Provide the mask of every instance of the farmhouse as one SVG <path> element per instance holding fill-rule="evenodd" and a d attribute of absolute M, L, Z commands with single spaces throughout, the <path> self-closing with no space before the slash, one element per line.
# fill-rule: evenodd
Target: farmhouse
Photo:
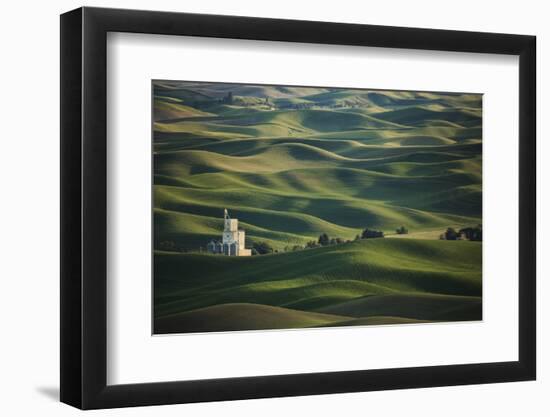
<path fill-rule="evenodd" d="M 213 240 L 207 244 L 207 251 L 210 253 L 227 255 L 228 256 L 251 256 L 251 250 L 245 248 L 245 231 L 238 228 L 238 219 L 231 219 L 226 208 L 224 210 L 224 229 L 222 235 L 222 242 Z"/>

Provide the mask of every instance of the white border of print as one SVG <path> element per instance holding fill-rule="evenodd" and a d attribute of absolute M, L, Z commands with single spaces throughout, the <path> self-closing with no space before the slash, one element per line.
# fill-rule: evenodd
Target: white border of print
<path fill-rule="evenodd" d="M 288 43 L 111 33 L 108 37 L 108 347 L 107 384 L 134 383 L 282 374 L 507 361 L 518 360 L 518 115 L 518 58 L 514 56 L 299 44 Z M 317 329 L 151 336 L 151 100 L 151 79 L 163 79 L 410 90 L 483 93 L 483 223 L 484 227 L 483 282 L 483 322 Z"/>

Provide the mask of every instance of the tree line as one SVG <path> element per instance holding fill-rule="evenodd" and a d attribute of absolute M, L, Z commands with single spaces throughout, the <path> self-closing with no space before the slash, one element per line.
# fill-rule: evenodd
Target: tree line
<path fill-rule="evenodd" d="M 351 239 L 346 239 L 339 237 L 331 237 L 326 233 L 322 233 L 317 240 L 308 241 L 305 245 L 300 245 L 286 246 L 282 252 L 289 252 L 334 245 L 346 243 L 350 243 Z M 273 253 L 277 253 L 280 252 L 267 242 L 263 241 L 253 243 L 252 250 L 252 255 L 261 255 Z M 384 237 L 384 232 L 382 231 L 366 228 L 355 236 L 355 241 L 363 239 L 382 238 Z M 397 231 L 398 234 L 400 229 L 402 233 L 408 233 L 407 229 L 402 226 Z"/>
<path fill-rule="evenodd" d="M 482 241 L 482 225 L 480 224 L 474 227 L 467 227 L 457 230 L 455 228 L 449 227 L 445 232 L 440 235 L 440 240 L 461 240 L 478 241 Z"/>

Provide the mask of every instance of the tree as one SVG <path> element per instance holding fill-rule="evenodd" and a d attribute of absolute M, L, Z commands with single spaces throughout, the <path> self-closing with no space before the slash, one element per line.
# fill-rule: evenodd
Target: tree
<path fill-rule="evenodd" d="M 275 252 L 274 251 L 273 247 L 268 243 L 264 241 L 262 242 L 258 242 L 253 244 L 253 249 L 260 255 L 267 254 Z"/>
<path fill-rule="evenodd" d="M 482 226 L 480 223 L 474 230 L 472 237 L 470 240 L 475 241 L 482 241 Z"/>
<path fill-rule="evenodd" d="M 396 232 L 398 234 L 408 234 L 408 229 L 403 226 L 402 226 L 398 228 L 397 227 Z"/>
<path fill-rule="evenodd" d="M 361 236 L 362 239 L 377 238 L 382 238 L 384 237 L 384 233 L 381 231 L 374 230 L 366 228 L 366 229 L 363 230 Z"/>
<path fill-rule="evenodd" d="M 356 235 L 354 240 L 357 241 L 361 239 L 360 235 L 358 234 Z"/>
<path fill-rule="evenodd" d="M 318 240 L 318 244 L 322 246 L 326 246 L 326 245 L 330 244 L 330 240 L 327 234 L 325 233 L 324 233 L 320 235 Z"/>
<path fill-rule="evenodd" d="M 462 233 L 468 240 L 473 241 L 482 241 L 482 227 L 481 225 L 477 225 L 477 227 L 468 227 L 461 229 L 460 229 L 459 233 Z"/>
<path fill-rule="evenodd" d="M 306 248 L 315 248 L 320 246 L 318 242 L 314 240 L 310 241 L 308 241 L 306 245 Z"/>
<path fill-rule="evenodd" d="M 446 229 L 445 236 L 445 240 L 457 240 L 459 236 L 459 235 L 454 228 L 450 227 Z"/>

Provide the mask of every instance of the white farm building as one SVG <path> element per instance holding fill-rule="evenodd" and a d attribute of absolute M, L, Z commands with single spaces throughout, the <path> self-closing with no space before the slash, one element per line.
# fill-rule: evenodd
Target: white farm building
<path fill-rule="evenodd" d="M 207 251 L 210 253 L 227 255 L 228 256 L 251 256 L 251 250 L 245 248 L 245 231 L 238 228 L 238 219 L 231 219 L 226 208 L 224 210 L 224 229 L 222 235 L 222 242 L 213 240 L 207 244 Z"/>

